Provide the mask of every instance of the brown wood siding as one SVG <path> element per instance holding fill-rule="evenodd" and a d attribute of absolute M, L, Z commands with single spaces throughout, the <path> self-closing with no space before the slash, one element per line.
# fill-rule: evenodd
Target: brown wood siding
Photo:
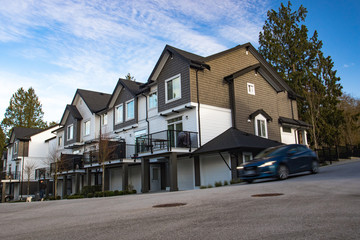
<path fill-rule="evenodd" d="M 279 116 L 292 118 L 291 107 L 291 101 L 287 96 L 286 92 L 277 93 L 265 79 L 259 74 L 255 75 L 255 71 L 252 71 L 244 75 L 234 79 L 235 96 L 236 106 L 236 120 L 237 128 L 250 133 L 255 134 L 255 125 L 254 121 L 249 123 L 248 120 L 249 115 L 262 108 L 272 119 L 272 121 L 267 123 L 268 129 L 268 138 L 277 141 L 281 141 L 280 132 L 280 127 L 278 121 Z M 254 84 L 255 90 L 255 95 L 248 94 L 247 89 L 247 83 L 250 83 Z"/>
<path fill-rule="evenodd" d="M 123 88 L 120 93 L 118 97 L 115 102 L 115 104 L 113 110 L 113 116 L 114 130 L 120 129 L 125 127 L 130 126 L 137 123 L 138 113 L 138 109 L 137 98 L 132 95 L 129 91 L 124 88 Z M 128 121 L 126 121 L 126 102 L 132 99 L 133 99 L 134 99 L 134 119 L 132 119 Z M 121 104 L 122 104 L 123 104 L 123 122 L 119 124 L 115 124 L 115 107 Z"/>
<path fill-rule="evenodd" d="M 190 87 L 189 64 L 184 60 L 180 57 L 176 55 L 173 55 L 173 59 L 169 58 L 165 64 L 161 72 L 158 77 L 157 81 L 158 87 L 158 111 L 161 112 L 190 102 Z M 166 80 L 179 74 L 181 74 L 181 98 L 177 100 L 167 103 L 165 99 L 166 98 L 165 83 Z"/>
<path fill-rule="evenodd" d="M 19 141 L 17 154 L 15 154 L 14 153 L 13 158 L 21 157 L 25 156 L 23 157 L 28 157 L 29 147 L 29 142 L 27 141 L 23 142 L 25 141 Z"/>
<path fill-rule="evenodd" d="M 234 73 L 244 68 L 259 63 L 256 59 L 250 52 L 247 56 L 244 49 L 239 49 L 225 55 L 212 60 L 205 63 L 210 64 L 211 70 L 206 69 L 198 72 L 199 86 L 199 93 L 200 103 L 224 108 L 230 108 L 229 85 L 224 82 L 224 77 Z M 196 70 L 191 68 L 190 72 L 191 86 L 191 102 L 197 102 L 196 74 Z"/>

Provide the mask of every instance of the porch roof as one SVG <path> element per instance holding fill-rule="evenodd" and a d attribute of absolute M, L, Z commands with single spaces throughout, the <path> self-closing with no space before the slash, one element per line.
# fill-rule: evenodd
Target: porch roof
<path fill-rule="evenodd" d="M 233 127 L 232 127 L 227 130 L 204 145 L 192 153 L 194 155 L 198 155 L 206 153 L 221 152 L 240 150 L 253 149 L 258 150 L 276 146 L 281 145 L 282 143 L 272 140 L 264 138 L 251 134 L 244 132 Z"/>

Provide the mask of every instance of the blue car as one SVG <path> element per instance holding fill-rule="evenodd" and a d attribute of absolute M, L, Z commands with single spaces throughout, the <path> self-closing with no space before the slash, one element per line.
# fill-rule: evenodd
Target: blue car
<path fill-rule="evenodd" d="M 307 171 L 309 171 L 314 174 L 319 173 L 319 167 L 318 158 L 315 152 L 303 145 L 297 144 L 293 144 L 289 145 L 283 145 L 266 149 L 255 156 L 255 158 L 249 162 L 244 163 L 237 167 L 240 179 L 244 180 L 249 183 L 253 182 L 253 180 L 263 178 L 277 178 L 281 180 L 288 178 L 289 174 L 297 173 Z"/>

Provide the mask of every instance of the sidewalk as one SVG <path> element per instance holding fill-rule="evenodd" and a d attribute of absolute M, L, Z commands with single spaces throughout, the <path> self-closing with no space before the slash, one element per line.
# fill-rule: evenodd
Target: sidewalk
<path fill-rule="evenodd" d="M 360 161 L 360 158 L 353 158 L 349 159 L 340 159 L 337 161 L 332 161 L 330 165 L 330 161 L 325 161 L 325 163 L 328 164 L 320 167 L 326 167 L 330 166 L 341 165 L 349 163 L 358 162 Z"/>

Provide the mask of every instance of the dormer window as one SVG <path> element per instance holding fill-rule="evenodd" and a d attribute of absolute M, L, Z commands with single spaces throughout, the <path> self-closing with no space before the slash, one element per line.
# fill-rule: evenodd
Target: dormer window
<path fill-rule="evenodd" d="M 131 100 L 127 102 L 126 105 L 126 121 L 133 119 L 134 119 L 134 100 Z"/>
<path fill-rule="evenodd" d="M 174 101 L 181 98 L 181 75 L 179 74 L 165 81 L 166 100 L 166 102 L 169 102 Z"/>
<path fill-rule="evenodd" d="M 15 142 L 14 143 L 13 148 L 13 152 L 15 155 L 18 151 L 18 145 L 19 145 L 17 141 Z"/>
<path fill-rule="evenodd" d="M 156 108 L 157 106 L 157 92 L 154 92 L 150 94 L 149 97 L 149 109 Z"/>
<path fill-rule="evenodd" d="M 73 124 L 72 124 L 68 126 L 67 129 L 67 140 L 72 140 L 73 138 Z"/>
<path fill-rule="evenodd" d="M 115 124 L 118 124 L 123 122 L 123 106 L 122 104 L 115 107 Z"/>
<path fill-rule="evenodd" d="M 108 121 L 108 118 L 107 113 L 104 113 L 102 116 L 102 125 L 107 125 Z"/>
<path fill-rule="evenodd" d="M 250 83 L 247 83 L 247 90 L 248 94 L 253 95 L 255 95 L 255 88 L 254 84 Z"/>
<path fill-rule="evenodd" d="M 84 124 L 84 136 L 90 135 L 90 119 L 88 122 L 87 120 Z"/>

